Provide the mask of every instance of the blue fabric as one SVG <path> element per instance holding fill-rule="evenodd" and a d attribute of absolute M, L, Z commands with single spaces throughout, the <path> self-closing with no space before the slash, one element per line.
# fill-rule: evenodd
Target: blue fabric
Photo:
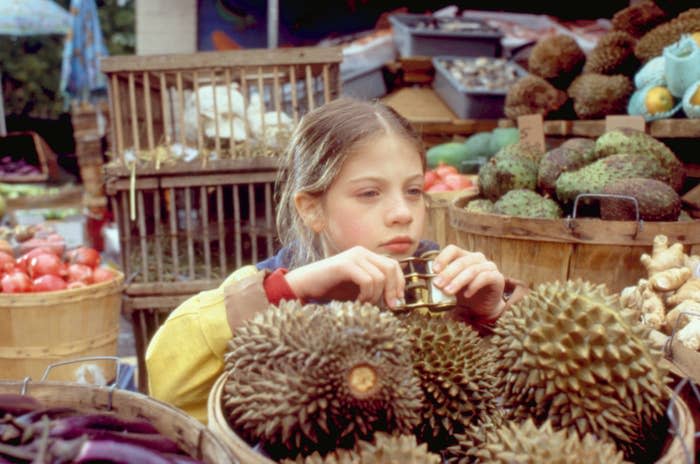
<path fill-rule="evenodd" d="M 257 270 L 268 270 L 272 272 L 279 268 L 284 268 L 288 269 L 291 257 L 291 250 L 287 247 L 282 249 L 275 255 L 263 261 L 256 264 Z M 426 252 L 439 249 L 439 245 L 434 242 L 426 240 L 421 240 L 417 249 L 413 256 L 417 257 Z"/>
<path fill-rule="evenodd" d="M 101 57 L 109 55 L 102 34 L 96 5 L 94 0 L 71 0 L 70 9 L 72 20 L 71 29 L 67 35 L 65 45 L 63 50 L 60 89 L 65 98 L 66 106 L 75 101 L 96 103 L 95 102 L 106 97 L 107 83 L 105 75 L 100 71 L 99 62 Z"/>
<path fill-rule="evenodd" d="M 64 34 L 70 29 L 71 16 L 67 11 L 53 0 L 0 0 L 0 34 L 22 36 L 48 34 Z"/>

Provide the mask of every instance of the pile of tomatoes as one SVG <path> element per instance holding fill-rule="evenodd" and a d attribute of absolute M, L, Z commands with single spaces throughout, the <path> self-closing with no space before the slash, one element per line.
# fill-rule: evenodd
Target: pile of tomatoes
<path fill-rule="evenodd" d="M 98 251 L 89 247 L 80 247 L 64 252 L 61 247 L 39 246 L 21 254 L 17 259 L 13 256 L 11 248 L 0 248 L 0 287 L 2 293 L 15 293 L 44 292 L 85 287 L 89 285 L 114 279 L 116 275 L 111 269 L 100 265 L 100 255 Z"/>
<path fill-rule="evenodd" d="M 436 168 L 426 171 L 424 178 L 424 191 L 429 193 L 436 192 L 457 191 L 467 189 L 474 186 L 471 176 L 460 174 L 458 170 L 454 166 L 444 163 L 440 163 Z"/>

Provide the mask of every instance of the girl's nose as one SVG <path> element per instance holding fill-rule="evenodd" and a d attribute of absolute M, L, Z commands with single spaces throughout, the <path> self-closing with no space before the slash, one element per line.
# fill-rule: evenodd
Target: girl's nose
<path fill-rule="evenodd" d="M 389 224 L 406 224 L 412 222 L 413 218 L 413 213 L 406 199 L 403 196 L 393 201 L 390 207 L 387 216 Z"/>

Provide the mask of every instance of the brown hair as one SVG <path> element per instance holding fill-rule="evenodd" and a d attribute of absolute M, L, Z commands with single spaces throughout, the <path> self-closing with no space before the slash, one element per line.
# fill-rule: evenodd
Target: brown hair
<path fill-rule="evenodd" d="M 408 140 L 415 146 L 425 168 L 425 152 L 420 136 L 407 120 L 390 107 L 378 102 L 370 102 L 344 97 L 333 100 L 306 114 L 295 128 L 284 155 L 283 167 L 278 173 L 275 196 L 277 204 L 276 226 L 282 245 L 291 249 L 291 267 L 296 267 L 323 258 L 319 237 L 304 224 L 295 207 L 294 198 L 297 191 L 320 196 L 328 189 L 340 171 L 344 162 L 355 147 L 378 135 L 390 133 Z"/>

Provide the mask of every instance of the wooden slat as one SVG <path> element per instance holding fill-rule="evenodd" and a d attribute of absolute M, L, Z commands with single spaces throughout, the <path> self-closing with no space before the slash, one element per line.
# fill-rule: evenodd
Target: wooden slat
<path fill-rule="evenodd" d="M 267 256 L 272 256 L 274 252 L 274 239 L 273 214 L 272 183 L 264 183 L 265 203 L 265 222 L 267 231 L 266 234 L 266 250 Z"/>
<path fill-rule="evenodd" d="M 266 139 L 266 127 L 265 116 L 266 108 L 264 87 L 263 78 L 263 67 L 258 67 L 257 81 L 258 89 L 258 94 L 260 98 L 260 107 L 261 129 L 261 136 L 263 143 Z"/>
<path fill-rule="evenodd" d="M 219 115 L 217 98 L 216 89 L 218 79 L 215 67 L 211 71 L 211 82 L 213 97 L 213 110 L 215 115 Z M 218 117 L 214 118 L 215 128 L 215 151 L 220 158 L 221 148 L 221 143 L 219 121 Z M 204 166 L 207 166 L 208 157 L 201 152 L 200 153 L 200 157 Z"/>
<path fill-rule="evenodd" d="M 312 71 L 310 65 L 305 65 L 305 78 L 307 95 L 308 111 L 312 111 L 315 107 L 314 99 L 314 93 L 315 89 L 313 76 Z"/>
<path fill-rule="evenodd" d="M 171 255 L 173 266 L 173 276 L 179 275 L 179 264 L 178 241 L 177 218 L 177 211 L 175 199 L 176 190 L 172 188 L 168 188 L 166 192 L 168 197 L 170 234 L 171 240 Z"/>
<path fill-rule="evenodd" d="M 293 111 L 292 118 L 295 125 L 299 122 L 299 104 L 297 92 L 297 84 L 296 71 L 294 66 L 290 66 L 290 85 L 292 108 Z"/>
<path fill-rule="evenodd" d="M 159 75 L 161 102 L 163 117 L 165 144 L 169 147 L 172 143 L 172 137 L 171 133 L 174 129 L 174 125 L 171 119 L 169 99 L 168 97 L 169 93 L 164 72 L 160 72 Z"/>
<path fill-rule="evenodd" d="M 253 172 L 241 174 L 225 174 L 215 175 L 217 174 L 198 176 L 200 175 L 194 175 L 187 177 L 171 177 L 163 178 L 161 182 L 161 187 L 196 187 L 202 185 L 215 186 L 213 185 L 244 184 L 274 180 L 276 176 L 276 172 L 269 171 L 267 172 Z"/>
<path fill-rule="evenodd" d="M 247 81 L 247 75 L 245 67 L 241 67 L 240 72 L 241 92 L 243 96 L 244 102 L 244 107 L 247 116 L 249 101 L 249 97 Z M 250 159 L 251 151 L 251 145 L 252 131 L 247 117 L 244 118 L 244 124 L 246 135 L 246 139 L 244 143 L 245 150 L 243 155 L 249 159 Z"/>
<path fill-rule="evenodd" d="M 248 184 L 248 200 L 249 218 L 250 234 L 252 258 L 252 263 L 257 263 L 258 251 L 257 237 L 258 237 L 256 224 L 257 222 L 255 207 L 256 202 L 255 199 L 255 184 Z"/>
<path fill-rule="evenodd" d="M 322 72 L 323 81 L 324 103 L 328 103 L 331 99 L 331 95 L 329 67 L 326 63 L 323 66 L 323 74 Z"/>
<path fill-rule="evenodd" d="M 242 264 L 242 254 L 241 231 L 241 221 L 240 198 L 239 190 L 241 187 L 235 184 L 232 189 L 233 201 L 233 210 L 234 232 L 234 239 L 235 265 L 236 269 L 240 268 Z"/>
<path fill-rule="evenodd" d="M 197 146 L 199 153 L 203 153 L 204 143 L 204 136 L 202 128 L 201 119 L 201 106 L 199 96 L 200 87 L 199 84 L 199 79 L 197 71 L 194 71 L 193 74 L 194 87 L 193 91 L 194 93 L 195 107 L 196 112 L 195 115 L 195 121 L 197 129 Z"/>
<path fill-rule="evenodd" d="M 272 49 L 258 49 L 227 51 L 201 52 L 194 54 L 177 54 L 141 56 L 135 55 L 128 55 L 102 58 L 100 64 L 102 72 L 109 73 L 129 71 L 169 71 L 211 68 L 220 66 L 224 63 L 229 66 L 270 65 L 295 65 L 337 63 L 342 62 L 342 47 L 303 47 Z"/>
<path fill-rule="evenodd" d="M 124 143 L 124 138 L 122 122 L 121 105 L 121 99 L 117 77 L 115 74 L 111 79 L 112 87 L 112 97 L 113 95 L 112 103 L 113 117 L 112 119 L 114 123 L 116 132 L 115 136 L 117 153 L 122 165 L 125 165 L 124 148 L 123 141 Z"/>
<path fill-rule="evenodd" d="M 143 78 L 144 82 L 143 87 L 144 103 L 146 115 L 146 121 L 147 141 L 149 149 L 153 149 L 155 146 L 153 126 L 153 119 L 151 101 L 152 93 L 151 95 L 151 90 L 149 73 L 143 72 Z"/>
<path fill-rule="evenodd" d="M 223 279 L 203 280 L 198 280 L 193 280 L 172 282 L 132 283 L 124 287 L 124 293 L 131 297 L 154 296 L 171 294 L 169 295 L 192 295 L 202 291 L 211 289 L 217 286 Z"/>
<path fill-rule="evenodd" d="M 122 212 L 121 211 L 124 227 L 124 232 L 121 236 L 122 241 L 121 245 L 124 249 L 125 261 L 122 263 L 126 279 L 130 278 L 132 273 L 131 262 L 131 225 L 129 209 L 129 194 L 128 190 L 123 190 L 120 195 Z"/>
<path fill-rule="evenodd" d="M 134 314 L 143 318 L 137 325 L 143 328 L 143 332 L 141 335 L 146 340 L 150 340 L 146 330 L 147 325 L 146 320 L 145 313 L 150 312 L 149 316 L 152 320 L 156 312 L 151 308 L 166 308 L 173 309 L 180 305 L 182 302 L 191 297 L 191 295 L 174 295 L 170 294 L 166 296 L 145 296 L 132 299 L 134 300 L 130 305 L 131 314 Z"/>
<path fill-rule="evenodd" d="M 205 261 L 205 279 L 211 279 L 211 250 L 209 238 L 209 226 L 208 203 L 207 186 L 200 186 L 200 204 L 201 218 L 200 222 L 202 226 L 203 234 L 204 259 Z"/>
<path fill-rule="evenodd" d="M 188 175 L 195 170 L 198 174 L 205 173 L 240 172 L 247 171 L 253 171 L 276 170 L 281 165 L 282 161 L 277 157 L 249 157 L 242 158 L 219 160 L 212 160 L 206 167 L 202 167 L 197 163 L 181 163 L 170 165 L 162 165 L 158 171 L 152 167 L 137 167 L 138 176 L 137 181 L 146 176 L 151 176 L 166 177 L 169 175 Z M 105 165 L 104 170 L 106 175 L 112 177 L 128 177 L 130 174 L 130 169 L 115 165 Z"/>
<path fill-rule="evenodd" d="M 179 112 L 179 124 L 180 142 L 184 149 L 186 144 L 185 137 L 185 98 L 184 94 L 183 77 L 181 71 L 176 72 L 177 92 L 177 96 Z"/>
<path fill-rule="evenodd" d="M 137 192 L 138 207 L 138 225 L 141 256 L 141 261 L 142 279 L 145 283 L 149 281 L 149 265 L 148 252 L 147 233 L 145 219 L 145 210 L 144 193 L 142 189 Z"/>
<path fill-rule="evenodd" d="M 219 185 L 216 188 L 217 218 L 217 224 L 219 244 L 219 254 L 220 266 L 222 275 L 227 274 L 226 240 L 224 218 L 223 186 Z"/>
<path fill-rule="evenodd" d="M 138 112 L 136 100 L 136 95 L 134 79 L 134 74 L 130 72 L 128 75 L 128 82 L 131 123 L 133 141 L 133 145 L 136 155 L 140 150 L 140 141 L 138 129 L 139 129 L 138 116 Z"/>
<path fill-rule="evenodd" d="M 224 77 L 227 88 L 227 102 L 228 114 L 232 116 L 229 118 L 230 132 L 231 136 L 229 140 L 229 153 L 232 157 L 234 154 L 235 141 L 234 134 L 234 118 L 232 115 L 234 114 L 233 106 L 231 89 L 232 83 L 232 78 L 231 69 L 227 67 L 224 71 Z M 244 114 L 247 109 L 244 104 Z M 242 118 L 247 122 L 247 117 Z"/>
<path fill-rule="evenodd" d="M 157 188 L 153 193 L 154 225 L 154 233 L 155 237 L 154 244 L 154 248 L 156 263 L 156 269 L 158 281 L 163 281 L 163 252 L 161 242 L 163 235 L 163 225 L 161 222 L 161 191 Z"/>
<path fill-rule="evenodd" d="M 281 114 L 282 110 L 281 105 L 283 96 L 282 95 L 279 77 L 279 67 L 274 65 L 273 70 L 273 88 L 271 93 L 274 103 L 274 108 L 276 113 L 277 125 L 280 126 L 281 124 Z"/>
<path fill-rule="evenodd" d="M 188 259 L 189 279 L 195 279 L 195 267 L 194 244 L 194 233 L 192 221 L 192 207 L 191 188 L 187 186 L 184 190 L 185 198 L 185 212 L 186 235 Z"/>

